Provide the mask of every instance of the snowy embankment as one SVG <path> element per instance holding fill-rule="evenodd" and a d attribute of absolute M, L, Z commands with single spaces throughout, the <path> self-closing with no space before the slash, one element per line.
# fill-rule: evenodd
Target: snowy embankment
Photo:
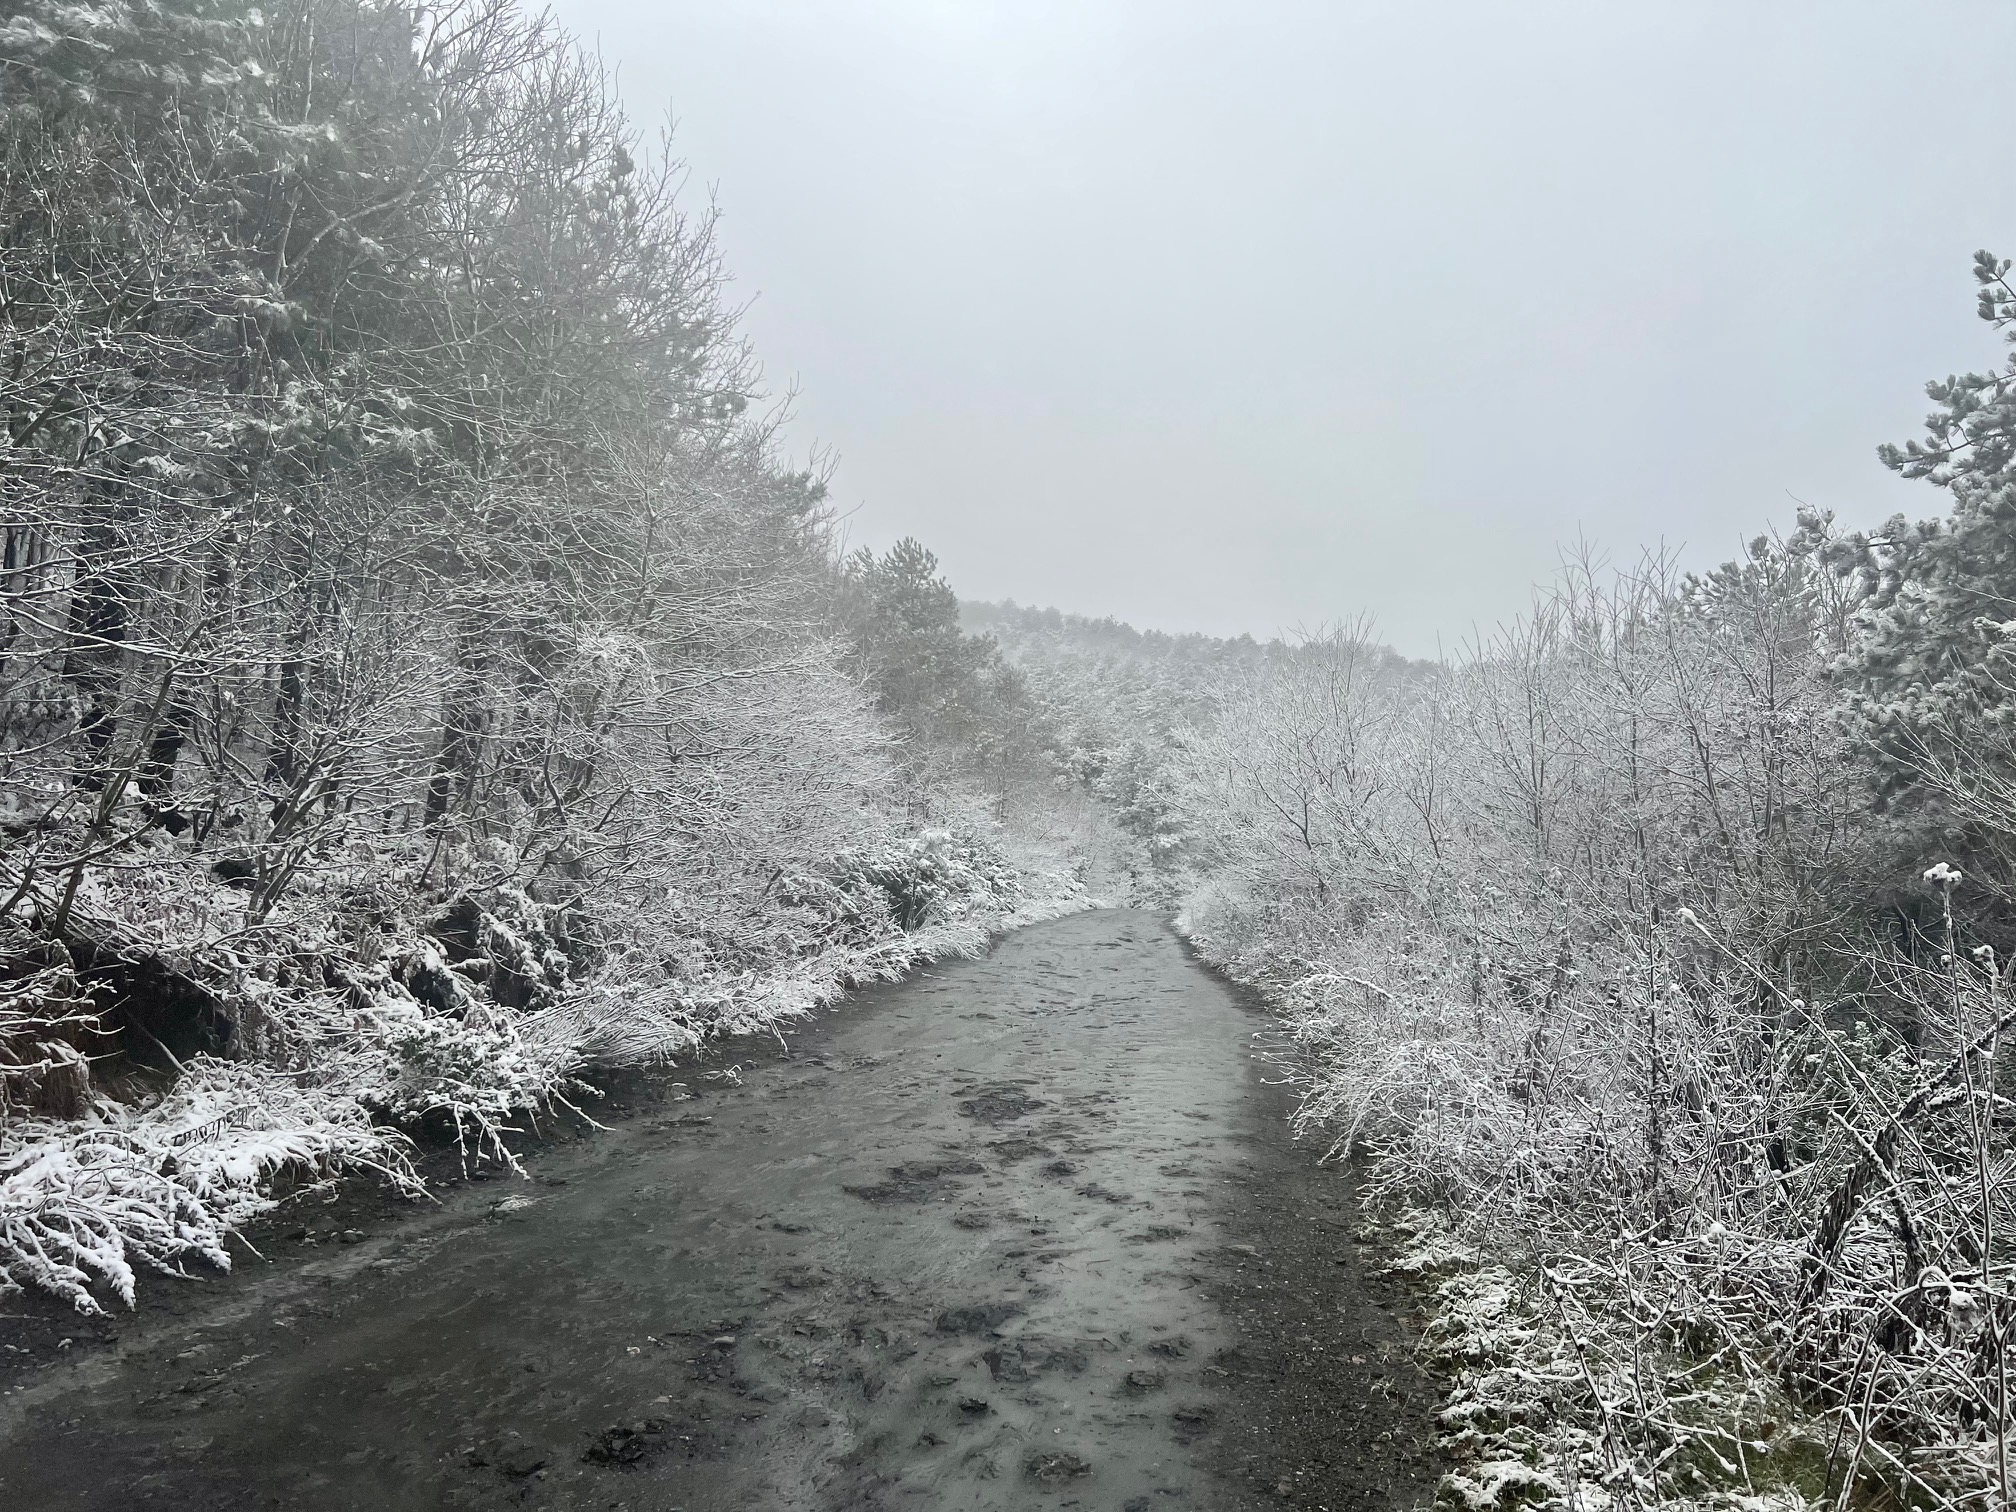
<path fill-rule="evenodd" d="M 1785 1001 L 1783 1041 L 1766 1067 L 1777 1109 L 1741 1081 L 1760 1074 L 1731 1055 L 1730 1006 L 1745 982 L 1709 974 L 1715 942 L 1685 910 L 1665 926 L 1658 1018 L 1620 1011 L 1619 972 L 1633 961 L 1545 934 L 1537 966 L 1548 996 L 1502 993 L 1427 928 L 1353 934 L 1314 927 L 1321 915 L 1209 886 L 1192 897 L 1178 924 L 1208 961 L 1263 992 L 1295 1036 L 1302 1129 L 1365 1164 L 1365 1190 L 1428 1317 L 1420 1353 L 1444 1381 L 1442 1501 L 1458 1507 L 1789 1509 L 1843 1504 L 1860 1467 L 1881 1466 L 1937 1491 L 1926 1506 L 1985 1507 L 1979 1488 L 1997 1479 L 1996 1445 L 1962 1395 L 1997 1335 L 1973 1290 L 1929 1264 L 1916 1276 L 1894 1272 L 1881 1245 L 1894 1225 L 1923 1243 L 1970 1192 L 1951 1176 L 1966 1148 L 1965 1054 L 1941 1069 L 1874 1054 L 1866 1036 Z M 1938 1043 L 1960 1046 L 2007 1011 L 2003 985 L 1987 970 L 1976 980 L 1952 973 L 1948 999 L 1897 978 Z M 1671 1118 L 1648 1125 L 1627 1075 L 1655 1030 L 1667 1065 L 1696 1089 Z M 1897 1369 L 1880 1372 L 1841 1342 L 1869 1316 L 1912 1331 Z M 1790 1177 L 1731 1154 L 1769 1145 L 1768 1115 L 1806 1140 L 1806 1169 Z M 1887 1108 L 1906 1134 L 1889 1150 L 1835 1136 L 1869 1108 Z M 1865 1413 L 1887 1400 L 1881 1437 L 1844 1430 L 1843 1403 Z"/>
<path fill-rule="evenodd" d="M 86 919 L 97 942 L 117 937 L 122 959 L 213 1003 L 229 1047 L 178 1058 L 130 1014 L 122 1024 L 176 1074 L 92 1077 L 114 1028 L 93 1011 L 94 985 L 63 945 L 18 935 L 6 942 L 13 962 L 39 954 L 41 968 L 0 985 L 0 1030 L 15 1017 L 47 1027 L 52 999 L 74 1000 L 64 1028 L 0 1070 L 0 1292 L 39 1288 L 95 1313 L 113 1296 L 131 1306 L 140 1269 L 179 1273 L 192 1262 L 228 1269 L 227 1235 L 275 1203 L 275 1181 L 312 1184 L 367 1171 L 416 1196 L 425 1190 L 409 1158 L 414 1132 L 454 1133 L 466 1158 L 520 1166 L 507 1138 L 551 1110 L 592 1100 L 596 1067 L 670 1063 L 725 1035 L 774 1032 L 868 983 L 895 980 L 922 961 L 982 951 L 998 933 L 1092 905 L 1067 867 L 1005 857 L 997 840 L 932 831 L 801 879 L 772 879 L 758 936 L 698 928 L 675 944 L 569 939 L 580 922 L 509 882 L 460 889 L 425 906 L 393 876 L 359 880 L 247 927 L 241 896 L 206 871 L 162 864 L 93 874 L 70 904 L 69 926 Z M 74 1086 L 67 1117 L 25 1113 L 8 1105 L 8 1087 L 48 1095 L 63 1078 Z M 371 926 L 358 928 L 357 889 L 372 894 Z"/>
<path fill-rule="evenodd" d="M 1655 1350 L 1633 1355 L 1628 1347 L 1638 1319 L 1615 1293 L 1600 1261 L 1571 1276 L 1541 1260 L 1538 1247 L 1474 1238 L 1476 1214 L 1457 1209 L 1373 1154 L 1368 1162 L 1369 1221 L 1384 1233 L 1391 1254 L 1386 1273 L 1408 1285 L 1426 1314 L 1417 1357 L 1442 1384 L 1438 1448 L 1450 1464 L 1438 1486 L 1437 1502 L 1468 1512 L 1505 1512 L 1520 1507 L 1589 1509 L 1594 1512 L 1659 1504 L 1683 1512 L 1803 1512 L 1816 1506 L 1786 1472 L 1788 1458 L 1807 1470 L 1815 1444 L 1797 1425 L 1798 1411 L 1748 1361 L 1698 1380 L 1667 1375 L 1671 1362 Z M 1367 1128 L 1336 1125 L 1309 1113 L 1327 1066 L 1310 1058 L 1292 1069 L 1305 1088 L 1304 1125 L 1342 1146 Z M 1673 1396 L 1684 1398 L 1684 1416 L 1668 1419 L 1660 1448 L 1644 1460 L 1623 1445 L 1625 1427 L 1642 1430 Z M 1688 1460 L 1713 1464 L 1720 1487 L 1696 1477 L 1688 1492 L 1660 1486 L 1661 1472 L 1684 1471 Z M 1299 1007 L 1272 983 L 1242 976 L 1292 1022 Z M 1222 969 L 1227 966 L 1200 943 L 1200 953 Z"/>

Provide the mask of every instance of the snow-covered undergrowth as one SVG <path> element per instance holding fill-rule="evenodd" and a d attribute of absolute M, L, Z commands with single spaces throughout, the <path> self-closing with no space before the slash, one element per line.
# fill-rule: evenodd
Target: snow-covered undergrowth
<path fill-rule="evenodd" d="M 1992 1413 L 2000 1378 L 2000 1310 L 1977 1280 L 1985 1235 L 1997 1246 L 2011 1215 L 2009 1130 L 1987 1110 L 2001 1100 L 1995 1050 L 2011 1019 L 2008 984 L 1991 951 L 1926 970 L 1886 961 L 1887 987 L 1910 1007 L 1921 1040 L 1908 1046 L 1842 1006 L 1817 1010 L 1772 988 L 1686 912 L 1645 933 L 1582 938 L 1551 920 L 1522 925 L 1508 914 L 1484 926 L 1502 954 L 1487 962 L 1429 925 L 1338 931 L 1316 910 L 1215 886 L 1194 897 L 1181 922 L 1207 956 L 1270 995 L 1299 1042 L 1303 1128 L 1365 1161 L 1367 1195 L 1407 1237 L 1399 1267 L 1419 1280 L 1430 1317 L 1422 1353 L 1446 1379 L 1444 1499 L 1466 1507 L 1820 1507 L 1889 1494 L 1921 1507 L 1989 1507 L 2003 1475 Z"/>
<path fill-rule="evenodd" d="M 3 1003 L 20 1003 L 0 1081 L 18 1096 L 62 1073 L 79 1081 L 68 1115 L 0 1110 L 0 1292 L 34 1286 L 94 1312 L 110 1297 L 132 1305 L 140 1269 L 178 1272 L 193 1262 L 229 1268 L 229 1233 L 273 1204 L 275 1178 L 311 1184 L 363 1169 L 417 1194 L 406 1131 L 453 1130 L 467 1157 L 519 1165 L 507 1137 L 544 1112 L 592 1098 L 595 1067 L 673 1061 L 724 1035 L 775 1031 L 869 982 L 893 980 L 921 961 L 980 951 L 997 932 L 1089 905 L 1068 868 L 1027 857 L 1011 863 L 998 836 L 936 830 L 899 838 L 771 887 L 755 909 L 687 908 L 682 930 L 621 931 L 503 880 L 431 897 L 397 872 L 309 887 L 256 927 L 245 924 L 242 895 L 162 842 L 142 866 L 90 873 L 72 903 L 73 918 L 216 1002 L 231 1054 L 189 1057 L 163 1089 L 94 1086 L 90 1061 L 106 1044 L 77 971 L 35 955 L 28 931 L 12 937 Z"/>
<path fill-rule="evenodd" d="M 374 1124 L 357 1098 L 269 1067 L 202 1058 L 192 1061 L 167 1094 L 138 1109 L 100 1098 L 83 1119 L 25 1118 L 0 1122 L 0 1290 L 34 1286 L 63 1298 L 87 1313 L 102 1310 L 94 1286 L 133 1304 L 139 1265 L 176 1273 L 194 1259 L 228 1270 L 232 1261 L 225 1241 L 232 1230 L 271 1206 L 270 1183 L 282 1170 L 320 1179 L 358 1168 L 373 1170 L 404 1190 L 418 1190 L 398 1132 Z"/>
<path fill-rule="evenodd" d="M 1490 1256 L 1452 1231 L 1447 1213 L 1395 1203 L 1388 1210 L 1392 1274 L 1412 1284 L 1429 1307 L 1419 1351 L 1425 1365 L 1446 1382 L 1439 1422 L 1442 1450 L 1453 1463 L 1439 1490 L 1444 1501 L 1476 1512 L 1519 1505 L 1613 1508 L 1647 1503 L 1733 1512 L 1797 1512 L 1822 1500 L 1811 1495 L 1828 1449 L 1813 1423 L 1770 1381 L 1721 1367 L 1689 1368 L 1667 1349 L 1616 1350 L 1609 1310 L 1646 1299 L 1609 1295 L 1587 1266 L 1539 1263 L 1492 1237 Z M 1649 1471 L 1642 1451 L 1652 1424 L 1663 1424 Z"/>

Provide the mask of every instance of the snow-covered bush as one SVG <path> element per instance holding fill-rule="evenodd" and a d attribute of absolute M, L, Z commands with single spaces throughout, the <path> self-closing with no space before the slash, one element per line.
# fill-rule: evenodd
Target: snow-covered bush
<path fill-rule="evenodd" d="M 1021 892 L 1020 878 L 998 853 L 941 829 L 931 829 L 915 836 L 904 837 L 843 864 L 834 880 L 843 893 L 857 895 L 870 888 L 881 895 L 891 920 L 901 929 L 916 929 L 926 924 L 957 921 L 977 909 L 1004 911 Z"/>
<path fill-rule="evenodd" d="M 373 1123 L 353 1096 L 303 1084 L 282 1071 L 206 1058 L 191 1062 L 170 1093 L 140 1107 L 101 1102 L 82 1120 L 18 1118 L 0 1122 L 0 1289 L 33 1286 L 52 1292 L 86 1312 L 102 1311 L 99 1288 L 131 1306 L 140 1265 L 177 1273 L 192 1259 L 229 1270 L 229 1232 L 272 1205 L 269 1182 L 282 1169 L 327 1176 L 352 1168 L 371 1168 L 403 1188 L 415 1185 L 398 1136 Z"/>

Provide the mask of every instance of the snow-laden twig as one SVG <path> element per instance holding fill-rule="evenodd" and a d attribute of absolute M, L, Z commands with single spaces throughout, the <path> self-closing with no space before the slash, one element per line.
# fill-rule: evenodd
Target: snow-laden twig
<path fill-rule="evenodd" d="M 307 1086 L 278 1070 L 203 1057 L 193 1061 L 171 1094 L 140 1110 L 104 1103 L 85 1121 L 29 1119 L 0 1123 L 0 1276 L 9 1290 L 32 1286 L 55 1293 L 86 1313 L 103 1310 L 96 1288 L 132 1305 L 140 1265 L 179 1274 L 192 1259 L 226 1270 L 232 1262 L 224 1241 L 232 1230 L 272 1206 L 270 1179 L 285 1168 L 319 1178 L 358 1168 L 375 1171 L 405 1190 L 418 1190 L 399 1135 L 373 1123 L 353 1097 Z"/>

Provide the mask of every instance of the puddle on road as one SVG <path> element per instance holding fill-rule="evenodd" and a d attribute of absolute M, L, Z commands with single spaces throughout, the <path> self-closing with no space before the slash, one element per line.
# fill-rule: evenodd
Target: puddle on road
<path fill-rule="evenodd" d="M 1202 1468 L 1221 1412 L 1223 1323 L 1205 1295 L 1203 1256 L 1238 1236 L 1221 1232 L 1223 1193 L 1242 1168 L 1236 1145 L 1252 1022 L 1149 913 L 1104 910 L 1021 931 L 981 961 L 946 963 L 904 985 L 866 993 L 794 1040 L 794 1060 L 771 1059 L 678 1113 L 537 1156 L 524 1192 L 458 1192 L 438 1217 L 397 1229 L 345 1264 L 305 1265 L 239 1291 L 231 1314 L 139 1331 L 132 1361 L 48 1376 L 0 1410 L 0 1487 L 12 1506 L 62 1507 L 655 1508 L 1221 1508 L 1241 1503 Z"/>

